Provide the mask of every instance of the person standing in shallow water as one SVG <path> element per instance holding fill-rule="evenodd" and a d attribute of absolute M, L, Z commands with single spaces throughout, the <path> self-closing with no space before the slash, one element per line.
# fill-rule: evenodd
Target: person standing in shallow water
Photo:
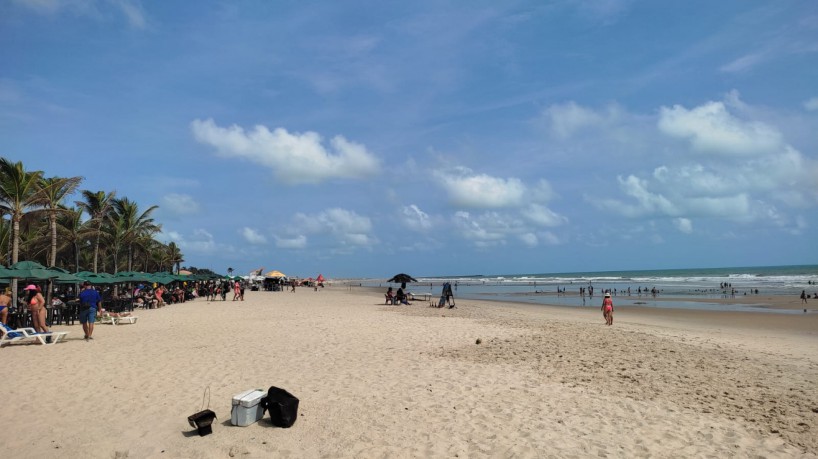
<path fill-rule="evenodd" d="M 613 302 L 610 293 L 605 293 L 601 309 L 606 321 L 606 325 L 612 325 L 613 321 Z"/>

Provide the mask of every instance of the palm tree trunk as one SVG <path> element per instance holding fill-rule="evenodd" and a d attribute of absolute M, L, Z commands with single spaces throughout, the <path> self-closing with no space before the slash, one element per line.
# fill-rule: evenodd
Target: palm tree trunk
<path fill-rule="evenodd" d="M 98 264 L 99 252 L 100 240 L 100 236 L 101 235 L 97 234 L 95 244 L 94 254 L 93 265 L 94 273 L 98 273 Z M 101 224 L 98 228 L 98 232 L 101 231 Z"/>
<path fill-rule="evenodd" d="M 56 266 L 57 244 L 57 231 L 56 214 L 52 213 L 49 217 L 50 230 L 51 236 L 51 250 L 50 254 L 49 267 L 53 267 Z"/>
<path fill-rule="evenodd" d="M 20 217 L 16 215 L 12 215 L 12 249 L 11 254 L 12 260 L 12 264 L 18 263 L 19 251 L 19 239 Z M 13 278 L 11 282 L 12 296 L 13 305 L 17 307 L 17 299 L 18 279 Z"/>

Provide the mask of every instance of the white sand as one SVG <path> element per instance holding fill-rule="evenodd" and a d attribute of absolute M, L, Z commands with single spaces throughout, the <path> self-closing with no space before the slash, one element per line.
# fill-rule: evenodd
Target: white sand
<path fill-rule="evenodd" d="M 617 310 L 614 327 L 605 327 L 598 308 L 549 308 L 459 300 L 456 310 L 429 308 L 421 302 L 402 307 L 381 306 L 382 292 L 336 286 L 316 292 L 303 288 L 294 293 L 247 292 L 247 302 L 207 302 L 202 299 L 157 310 L 137 311 L 137 325 L 97 325 L 93 342 L 84 342 L 79 324 L 54 328 L 71 331 L 68 341 L 54 346 L 14 345 L 2 348 L 4 403 L 0 413 L 0 457 L 204 457 L 752 457 L 817 457 L 818 440 L 818 314 L 776 320 L 776 326 L 764 328 L 765 316 L 745 315 L 738 321 L 691 311 L 678 313 L 632 310 Z M 241 391 L 275 385 L 286 389 L 301 399 L 298 422 L 290 429 L 272 428 L 266 419 L 247 427 L 230 427 L 231 397 Z M 199 438 L 187 424 L 186 417 L 200 409 L 203 389 L 209 385 L 212 393 L 210 407 L 219 415 L 212 435 Z"/>

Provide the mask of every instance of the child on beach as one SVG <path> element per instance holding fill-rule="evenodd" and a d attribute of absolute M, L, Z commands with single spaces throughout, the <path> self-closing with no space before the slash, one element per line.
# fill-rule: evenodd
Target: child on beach
<path fill-rule="evenodd" d="M 606 321 L 606 325 L 612 325 L 613 321 L 613 302 L 610 293 L 605 293 L 601 309 Z"/>

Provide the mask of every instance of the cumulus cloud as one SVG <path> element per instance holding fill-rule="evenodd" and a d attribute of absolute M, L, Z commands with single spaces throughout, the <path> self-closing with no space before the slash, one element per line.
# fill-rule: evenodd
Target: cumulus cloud
<path fill-rule="evenodd" d="M 690 110 L 678 105 L 671 108 L 661 107 L 658 127 L 660 131 L 672 137 L 688 140 L 696 151 L 706 152 L 723 155 L 752 156 L 773 152 L 782 148 L 782 140 L 780 132 L 772 127 L 758 121 L 743 121 L 730 114 L 723 102 L 710 102 Z"/>
<path fill-rule="evenodd" d="M 271 169 L 278 180 L 288 184 L 317 183 L 332 179 L 358 179 L 374 176 L 380 171 L 379 160 L 362 145 L 350 141 L 339 135 L 330 140 L 330 150 L 325 147 L 322 137 L 315 132 L 291 133 L 283 128 L 276 128 L 272 132 L 264 126 L 257 125 L 249 132 L 235 125 L 226 128 L 218 126 L 212 119 L 202 120 L 191 121 L 191 128 L 195 139 L 201 143 L 214 147 L 219 155 L 229 158 L 242 158 Z"/>
<path fill-rule="evenodd" d="M 524 219 L 503 212 L 489 211 L 478 214 L 462 211 L 458 211 L 452 216 L 451 223 L 461 237 L 478 247 L 485 248 L 496 246 L 503 246 L 516 241 L 528 247 L 538 246 L 542 243 L 553 245 L 560 243 L 559 238 L 551 232 L 541 232 Z"/>
<path fill-rule="evenodd" d="M 331 208 L 316 214 L 309 214 L 299 213 L 294 216 L 292 226 L 288 232 L 299 235 L 294 242 L 299 242 L 302 234 L 314 234 L 327 236 L 343 247 L 349 248 L 360 247 L 368 247 L 378 243 L 377 239 L 372 234 L 372 221 L 367 217 L 359 215 L 353 211 L 339 208 Z M 278 244 L 282 243 L 283 239 L 278 239 Z M 306 244 L 306 236 L 303 243 Z"/>
<path fill-rule="evenodd" d="M 408 206 L 404 206 L 401 212 L 401 218 L 405 226 L 410 229 L 416 231 L 426 231 L 432 228 L 432 224 L 431 217 L 414 204 Z"/>
<path fill-rule="evenodd" d="M 568 138 L 584 128 L 603 124 L 604 118 L 599 114 L 593 110 L 581 106 L 572 101 L 564 104 L 556 104 L 551 106 L 544 110 L 543 115 L 548 123 L 553 134 L 559 138 L 564 139 Z"/>
<path fill-rule="evenodd" d="M 530 221 L 538 226 L 549 227 L 559 226 L 567 222 L 567 218 L 558 214 L 544 206 L 537 204 L 532 204 L 522 211 L 522 215 Z"/>
<path fill-rule="evenodd" d="M 465 167 L 457 167 L 449 170 L 435 171 L 437 182 L 447 193 L 451 204 L 463 210 L 457 211 L 452 218 L 452 223 L 462 237 L 480 247 L 503 245 L 516 240 L 527 246 L 532 246 L 540 243 L 540 236 L 537 230 L 544 227 L 555 227 L 567 223 L 567 218 L 550 209 L 544 204 L 556 195 L 548 181 L 542 179 L 530 187 L 520 179 L 495 177 L 485 174 L 478 174 Z M 415 230 L 420 223 L 429 221 L 416 216 L 418 209 L 404 208 L 404 217 L 414 220 Z M 464 210 L 485 209 L 489 211 L 475 214 Z"/>
<path fill-rule="evenodd" d="M 251 244 L 258 245 L 262 245 L 267 243 L 266 237 L 261 234 L 256 230 L 248 227 L 244 227 L 239 231 L 244 240 Z"/>
<path fill-rule="evenodd" d="M 494 177 L 485 174 L 471 175 L 454 175 L 438 172 L 437 174 L 441 184 L 448 194 L 451 203 L 457 206 L 468 208 L 495 208 L 516 207 L 523 204 L 526 193 L 526 188 L 522 181 L 516 178 L 507 179 Z"/>
<path fill-rule="evenodd" d="M 198 202 L 191 196 L 186 194 L 171 193 L 162 197 L 160 208 L 161 208 L 175 215 L 190 215 L 198 213 L 200 209 Z"/>
<path fill-rule="evenodd" d="M 301 249 L 306 248 L 308 239 L 305 235 L 299 235 L 294 237 L 290 238 L 275 237 L 276 241 L 276 247 L 280 248 L 291 249 Z"/>
<path fill-rule="evenodd" d="M 461 211 L 457 211 L 453 217 L 453 223 L 463 237 L 479 247 L 487 247 L 506 244 L 505 240 L 509 232 L 509 227 L 508 222 L 496 213 L 492 212 L 486 213 L 481 216 L 473 216 L 469 212 Z"/>
<path fill-rule="evenodd" d="M 186 236 L 179 232 L 175 231 L 168 231 L 161 234 L 160 239 L 164 239 L 175 242 L 179 246 L 183 253 L 208 254 L 218 253 L 220 250 L 219 246 L 216 242 L 214 236 L 205 229 L 194 229 L 192 235 Z M 221 247 L 222 251 L 225 248 Z"/>
<path fill-rule="evenodd" d="M 674 220 L 674 224 L 679 231 L 683 233 L 688 234 L 692 233 L 693 229 L 691 220 L 686 218 L 678 218 Z"/>
<path fill-rule="evenodd" d="M 525 233 L 520 235 L 519 234 L 519 238 L 523 244 L 529 247 L 535 247 L 538 245 L 539 241 L 535 233 Z"/>

